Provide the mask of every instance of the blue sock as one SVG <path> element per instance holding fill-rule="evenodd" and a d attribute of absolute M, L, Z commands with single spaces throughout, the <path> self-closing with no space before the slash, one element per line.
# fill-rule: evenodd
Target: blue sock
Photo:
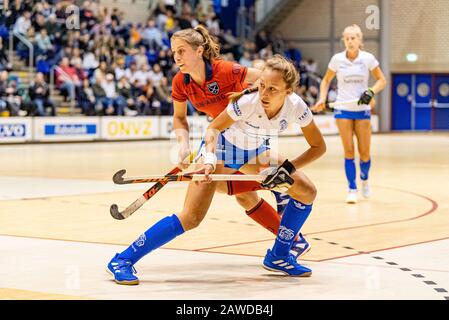
<path fill-rule="evenodd" d="M 365 180 L 364 181 L 368 180 L 369 176 L 369 172 L 371 164 L 371 159 L 367 161 L 369 162 L 364 162 L 360 161 L 360 169 L 361 171 L 360 176 L 361 180 Z"/>
<path fill-rule="evenodd" d="M 177 216 L 173 215 L 164 218 L 151 227 L 134 242 L 125 250 L 119 255 L 119 258 L 130 260 L 134 264 L 147 254 L 152 251 L 162 246 L 185 232 Z"/>
<path fill-rule="evenodd" d="M 356 168 L 354 159 L 345 159 L 345 170 L 347 181 L 348 179 L 349 188 L 354 190 L 357 189 L 356 180 Z"/>
<path fill-rule="evenodd" d="M 286 207 L 281 220 L 279 230 L 272 251 L 275 256 L 288 256 L 290 248 L 296 236 L 308 217 L 312 209 L 312 205 L 306 205 L 300 202 L 293 199 L 290 200 Z"/>

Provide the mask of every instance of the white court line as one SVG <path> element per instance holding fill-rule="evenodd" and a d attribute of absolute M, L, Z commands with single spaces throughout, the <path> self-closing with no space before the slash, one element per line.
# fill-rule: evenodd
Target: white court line
<path fill-rule="evenodd" d="M 356 299 L 441 299 L 442 295 L 434 291 L 427 285 L 396 268 L 382 268 L 382 262 L 366 256 L 362 256 L 340 259 L 348 264 L 339 265 L 334 262 L 312 262 L 304 263 L 314 271 L 311 278 L 293 278 L 276 276 L 260 267 L 264 258 L 201 252 L 173 250 L 156 250 L 141 260 L 136 266 L 141 283 L 138 287 L 128 287 L 116 285 L 104 271 L 106 264 L 115 253 L 123 250 L 124 246 L 16 237 L 0 236 L 2 247 L 2 267 L 0 271 L 0 287 L 102 299 Z M 397 262 L 403 251 L 406 257 L 409 250 L 404 248 L 394 250 L 394 258 Z M 422 246 L 422 251 L 435 255 L 435 251 L 427 244 Z M 368 264 L 368 266 L 351 265 L 351 261 Z M 411 261 L 409 267 L 413 267 Z"/>

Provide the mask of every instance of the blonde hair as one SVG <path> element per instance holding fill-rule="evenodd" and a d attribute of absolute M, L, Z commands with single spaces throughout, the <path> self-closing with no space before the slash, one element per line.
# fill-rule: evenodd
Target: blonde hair
<path fill-rule="evenodd" d="M 354 34 L 359 38 L 360 42 L 360 49 L 362 49 L 364 45 L 363 42 L 363 33 L 361 29 L 357 24 L 352 24 L 354 25 L 347 26 L 344 30 L 342 34 L 342 40 L 344 43 L 344 39 L 345 35 L 349 33 Z"/>
<path fill-rule="evenodd" d="M 201 46 L 204 48 L 203 57 L 210 61 L 219 58 L 220 52 L 220 46 L 218 42 L 212 37 L 207 29 L 203 25 L 199 25 L 194 28 L 190 28 L 178 31 L 173 34 L 172 40 L 177 38 L 181 39 L 185 41 L 196 50 L 197 48 Z"/>
<path fill-rule="evenodd" d="M 279 72 L 282 76 L 287 88 L 294 91 L 299 84 L 300 76 L 295 66 L 292 61 L 278 54 L 276 54 L 271 58 L 267 60 L 264 66 L 263 71 L 267 68 L 273 71 Z M 248 88 L 241 92 L 229 94 L 230 101 L 234 102 L 241 98 L 243 95 L 251 93 L 258 91 L 258 87 L 251 87 L 253 88 Z"/>

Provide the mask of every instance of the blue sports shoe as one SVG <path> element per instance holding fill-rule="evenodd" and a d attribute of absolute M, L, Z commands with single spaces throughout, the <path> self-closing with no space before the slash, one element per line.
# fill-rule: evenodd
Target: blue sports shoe
<path fill-rule="evenodd" d="M 291 199 L 289 195 L 285 193 L 279 193 L 281 192 L 271 190 L 271 191 L 275 197 L 277 205 L 277 211 L 279 215 L 282 215 L 290 199 Z"/>
<path fill-rule="evenodd" d="M 263 267 L 269 271 L 280 272 L 284 273 L 291 276 L 298 277 L 310 277 L 312 273 L 312 270 L 300 265 L 296 261 L 295 257 L 292 255 L 286 256 L 288 257 L 275 256 L 269 248 L 263 262 Z"/>
<path fill-rule="evenodd" d="M 137 273 L 132 264 L 130 260 L 122 259 L 119 258 L 119 253 L 117 253 L 112 259 L 107 266 L 107 271 L 113 275 L 116 283 L 123 285 L 139 285 L 139 279 L 133 274 Z"/>
<path fill-rule="evenodd" d="M 297 259 L 309 252 L 311 248 L 311 246 L 303 236 L 302 233 L 299 233 L 299 237 L 298 240 L 294 241 L 290 250 L 290 254 L 291 254 Z"/>

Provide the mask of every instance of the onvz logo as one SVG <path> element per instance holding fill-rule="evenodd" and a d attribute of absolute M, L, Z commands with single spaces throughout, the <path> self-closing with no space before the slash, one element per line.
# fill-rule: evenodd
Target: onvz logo
<path fill-rule="evenodd" d="M 26 135 L 26 125 L 24 124 L 0 124 L 0 137 L 25 137 Z"/>

